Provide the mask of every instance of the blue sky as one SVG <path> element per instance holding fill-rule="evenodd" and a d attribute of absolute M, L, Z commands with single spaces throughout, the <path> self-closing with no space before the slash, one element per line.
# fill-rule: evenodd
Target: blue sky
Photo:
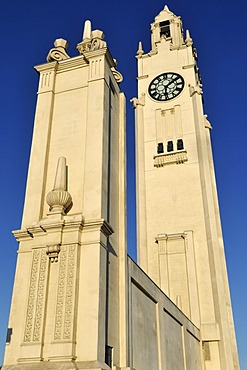
<path fill-rule="evenodd" d="M 0 72 L 1 79 L 0 98 L 0 115 L 1 159 L 0 163 L 1 223 L 0 246 L 1 250 L 0 269 L 0 365 L 2 360 L 16 259 L 17 244 L 10 231 L 20 227 L 35 107 L 38 76 L 32 66 L 45 62 L 47 54 L 56 38 L 64 37 L 69 43 L 69 56 L 77 56 L 76 44 L 81 41 L 84 21 L 90 18 L 94 28 L 102 29 L 106 36 L 106 40 L 113 56 L 118 62 L 118 70 L 125 76 L 121 87 L 127 98 L 128 195 L 128 246 L 130 255 L 135 258 L 135 210 L 134 203 L 135 185 L 134 152 L 134 114 L 129 100 L 136 95 L 136 63 L 135 56 L 139 39 L 143 42 L 144 52 L 150 51 L 150 36 L 149 25 L 165 4 L 163 0 L 148 0 L 102 1 L 96 0 L 87 2 L 83 0 L 0 0 L 0 23 L 1 45 Z M 247 2 L 243 0 L 229 1 L 168 0 L 167 4 L 174 13 L 182 17 L 184 29 L 189 28 L 198 52 L 200 70 L 202 75 L 206 114 L 213 127 L 212 138 L 222 223 L 239 353 L 242 370 L 247 370 L 247 347 L 246 343 L 247 321 L 246 309 L 247 305 L 246 285 L 247 281 L 247 188 L 246 184 L 247 174 L 247 141 L 246 95 L 247 75 L 246 71 L 247 49 Z"/>

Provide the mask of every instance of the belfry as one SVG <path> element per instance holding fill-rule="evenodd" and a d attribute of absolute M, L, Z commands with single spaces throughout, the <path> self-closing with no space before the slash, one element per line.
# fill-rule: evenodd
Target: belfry
<path fill-rule="evenodd" d="M 201 78 L 197 64 L 197 54 L 189 31 L 183 34 L 181 18 L 175 15 L 165 6 L 151 25 L 151 50 L 145 54 L 140 41 L 136 57 L 138 64 L 138 96 L 132 100 L 135 113 L 136 145 L 137 242 L 138 265 L 127 254 L 126 227 L 126 146 L 125 97 L 119 86 L 123 78 L 108 48 L 102 30 L 92 30 L 90 21 L 85 22 L 82 41 L 77 44 L 78 56 L 70 57 L 67 52 L 67 40 L 57 39 L 48 54 L 46 63 L 34 67 L 40 75 L 32 145 L 21 229 L 13 232 L 19 245 L 3 370 L 54 370 L 58 369 L 129 370 L 238 370 L 239 366 L 218 204 L 210 137 L 211 124 L 203 110 Z"/>

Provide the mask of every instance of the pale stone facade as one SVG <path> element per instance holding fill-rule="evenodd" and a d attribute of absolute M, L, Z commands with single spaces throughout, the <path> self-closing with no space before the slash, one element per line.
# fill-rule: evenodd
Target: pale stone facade
<path fill-rule="evenodd" d="M 140 44 L 138 52 L 138 98 L 133 99 L 136 115 L 137 188 L 138 208 L 138 249 L 140 268 L 127 256 L 126 233 L 126 187 L 125 98 L 119 87 L 122 78 L 108 49 L 102 31 L 92 30 L 90 22 L 86 21 L 82 40 L 77 46 L 79 56 L 70 58 L 66 51 L 67 41 L 58 38 L 47 56 L 47 63 L 37 66 L 40 77 L 32 146 L 21 230 L 13 232 L 19 243 L 18 256 L 3 369 L 95 369 L 135 370 L 185 369 L 196 370 L 238 369 L 238 364 L 229 293 L 221 235 L 209 134 L 210 125 L 202 111 L 201 91 L 191 39 L 188 33 L 184 43 L 181 31 L 181 21 L 165 7 L 152 25 L 152 51 L 145 55 Z M 159 102 L 148 86 L 158 75 L 171 72 L 183 76 L 173 93 L 178 95 Z M 179 144 L 178 150 L 160 151 L 167 141 Z M 161 97 L 166 85 L 159 84 L 158 89 Z M 166 20 L 165 30 L 161 38 L 160 28 Z"/>
<path fill-rule="evenodd" d="M 134 100 L 136 112 L 137 201 L 138 223 L 138 263 L 147 273 L 201 330 L 201 337 L 204 348 L 208 348 L 205 364 L 205 369 L 238 369 L 238 361 L 227 275 L 218 205 L 210 138 L 211 125 L 203 111 L 202 94 L 202 87 L 198 68 L 196 51 L 193 46 L 193 42 L 188 31 L 184 40 L 181 20 L 166 7 L 155 19 L 151 27 L 151 38 L 152 50 L 145 55 L 140 44 L 137 54 L 138 66 L 138 100 Z"/>

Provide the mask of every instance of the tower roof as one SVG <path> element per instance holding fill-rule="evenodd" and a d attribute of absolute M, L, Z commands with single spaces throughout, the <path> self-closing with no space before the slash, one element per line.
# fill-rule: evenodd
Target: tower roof
<path fill-rule="evenodd" d="M 171 19 L 172 18 L 176 17 L 176 15 L 171 11 L 169 9 L 167 5 L 165 5 L 163 10 L 156 16 L 154 21 L 156 22 L 154 23 L 159 22 Z"/>

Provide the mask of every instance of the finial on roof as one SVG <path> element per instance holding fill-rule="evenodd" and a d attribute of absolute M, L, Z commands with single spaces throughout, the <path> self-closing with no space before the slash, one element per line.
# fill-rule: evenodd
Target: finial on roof
<path fill-rule="evenodd" d="M 142 42 L 140 41 L 138 45 L 137 56 L 137 57 L 141 57 L 144 53 L 142 46 Z"/>
<path fill-rule="evenodd" d="M 165 5 L 164 10 L 162 10 L 170 14 L 173 14 L 170 10 L 167 5 Z"/>
<path fill-rule="evenodd" d="M 77 49 L 82 56 L 85 52 L 101 49 L 107 47 L 107 45 L 105 41 L 104 40 L 104 33 L 100 30 L 91 30 L 91 22 L 88 20 L 86 20 L 84 26 L 83 38 L 81 42 L 77 45 Z"/>
<path fill-rule="evenodd" d="M 187 46 L 191 46 L 193 43 L 193 41 L 190 35 L 190 34 L 189 30 L 186 30 L 186 37 L 185 42 Z"/>
<path fill-rule="evenodd" d="M 84 24 L 83 40 L 83 41 L 87 41 L 91 40 L 91 22 L 90 20 L 86 20 Z"/>

